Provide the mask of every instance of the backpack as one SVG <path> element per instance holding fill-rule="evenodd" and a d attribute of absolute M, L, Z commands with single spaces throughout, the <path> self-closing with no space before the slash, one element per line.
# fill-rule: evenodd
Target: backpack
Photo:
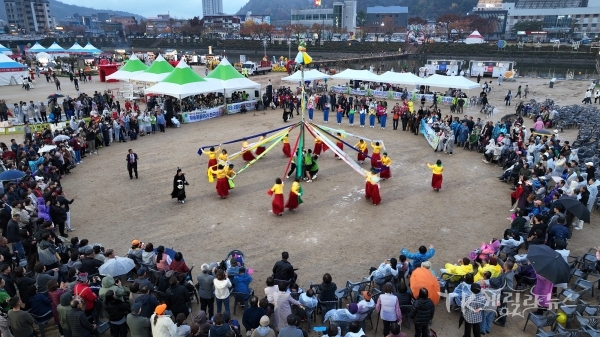
<path fill-rule="evenodd" d="M 75 288 L 73 291 L 73 300 L 76 300 L 82 303 L 82 308 L 85 308 L 86 306 L 85 301 L 81 295 L 85 289 L 83 290 L 79 293 L 75 292 Z"/>

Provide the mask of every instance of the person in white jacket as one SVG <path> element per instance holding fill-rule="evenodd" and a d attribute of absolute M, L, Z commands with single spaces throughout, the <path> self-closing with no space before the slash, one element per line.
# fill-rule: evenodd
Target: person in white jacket
<path fill-rule="evenodd" d="M 166 304 L 161 304 L 156 307 L 154 313 L 150 318 L 152 335 L 154 337 L 172 337 L 176 335 L 177 331 L 177 326 L 173 322 L 169 316 L 163 314 L 165 313 L 167 306 Z"/>

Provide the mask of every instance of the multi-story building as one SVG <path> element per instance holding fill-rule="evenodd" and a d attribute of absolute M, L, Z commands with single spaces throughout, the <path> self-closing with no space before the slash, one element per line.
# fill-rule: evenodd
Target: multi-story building
<path fill-rule="evenodd" d="M 365 32 L 373 34 L 386 34 L 390 35 L 394 33 L 405 32 L 408 24 L 408 7 L 398 6 L 375 6 L 373 7 L 367 7 L 366 15 L 367 14 L 365 27 L 363 27 Z"/>
<path fill-rule="evenodd" d="M 250 11 L 246 13 L 248 14 L 240 14 L 236 15 L 240 18 L 240 23 L 242 26 L 245 22 L 250 21 L 252 21 L 257 24 L 260 24 L 265 23 L 269 24 L 271 23 L 271 19 L 270 15 L 266 14 L 254 14 Z"/>
<path fill-rule="evenodd" d="M 54 28 L 53 19 L 50 13 L 50 6 L 48 0 L 4 0 L 7 17 L 9 25 L 14 25 L 19 29 L 28 33 L 32 33 L 50 30 Z"/>
<path fill-rule="evenodd" d="M 202 0 L 203 16 L 219 14 L 223 13 L 223 1 L 221 0 Z"/>
<path fill-rule="evenodd" d="M 137 24 L 137 21 L 135 17 L 121 16 L 115 16 L 110 19 L 111 22 L 117 22 L 122 24 L 125 26 L 129 26 Z"/>
<path fill-rule="evenodd" d="M 240 29 L 240 18 L 236 15 L 226 15 L 205 15 L 200 21 L 202 26 L 206 28 L 210 28 L 214 32 L 231 32 L 236 31 Z"/>
<path fill-rule="evenodd" d="M 339 28 L 345 28 L 347 32 L 354 32 L 356 28 L 356 24 L 357 0 L 346 0 L 342 2 L 334 2 L 332 8 L 316 8 L 295 10 L 291 9 L 291 24 L 300 24 L 308 26 L 312 26 L 314 24 L 326 25 Z"/>
<path fill-rule="evenodd" d="M 504 33 L 506 38 L 513 38 L 517 36 L 517 32 L 513 31 L 513 26 L 520 21 L 541 21 L 542 30 L 547 34 L 538 34 L 538 36 L 546 35 L 545 39 L 557 37 L 575 37 L 579 38 L 586 37 L 593 38 L 600 34 L 600 0 L 519 0 L 515 2 L 502 2 L 502 0 L 480 0 L 473 14 L 484 15 L 489 12 L 497 12 L 500 30 Z M 500 25 L 504 21 L 504 28 Z"/>

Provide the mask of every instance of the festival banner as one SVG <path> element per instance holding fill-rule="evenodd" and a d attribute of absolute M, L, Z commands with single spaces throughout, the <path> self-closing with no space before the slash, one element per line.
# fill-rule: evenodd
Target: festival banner
<path fill-rule="evenodd" d="M 210 119 L 217 117 L 223 116 L 225 111 L 223 106 L 218 107 L 205 110 L 197 110 L 189 112 L 183 112 L 183 123 L 190 123 L 202 121 Z"/>
<path fill-rule="evenodd" d="M 366 96 L 370 96 L 378 98 L 384 98 L 398 100 L 402 100 L 403 92 L 390 91 L 374 90 L 367 90 L 351 89 L 350 87 L 340 86 L 332 86 L 331 91 L 338 93 L 344 93 L 352 95 Z M 409 92 L 407 97 L 413 101 L 420 102 L 422 96 L 425 96 L 425 101 L 429 103 L 433 103 L 433 94 L 419 94 L 415 92 Z M 438 95 L 438 104 L 448 105 L 452 105 L 452 97 L 448 96 L 444 96 Z M 468 100 L 469 99 L 465 98 L 465 103 L 464 107 L 468 107 Z"/>
<path fill-rule="evenodd" d="M 227 107 L 227 114 L 234 114 L 240 112 L 241 110 L 242 105 L 246 106 L 247 111 L 255 110 L 256 102 L 258 101 L 254 100 L 247 100 L 249 101 L 245 101 L 236 103 L 228 104 Z"/>
<path fill-rule="evenodd" d="M 424 135 L 428 142 L 432 147 L 432 148 L 436 149 L 439 141 L 439 138 L 436 133 L 425 121 L 426 120 L 421 120 L 420 132 Z"/>

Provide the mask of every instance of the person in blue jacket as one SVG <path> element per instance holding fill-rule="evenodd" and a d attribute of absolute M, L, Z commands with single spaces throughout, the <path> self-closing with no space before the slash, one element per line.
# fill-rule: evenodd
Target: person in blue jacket
<path fill-rule="evenodd" d="M 422 263 L 430 259 L 434 256 L 435 252 L 434 245 L 430 245 L 428 249 L 423 245 L 419 247 L 418 252 L 413 253 L 403 248 L 400 253 L 401 255 L 405 255 L 407 258 L 412 260 L 409 266 L 411 271 L 418 267 L 420 267 Z"/>
<path fill-rule="evenodd" d="M 250 275 L 246 273 L 246 269 L 243 267 L 239 267 L 239 271 L 238 275 L 234 276 L 233 281 L 234 288 L 233 292 L 235 299 L 236 297 L 236 302 L 244 302 L 247 307 L 247 300 L 252 296 L 253 291 L 249 286 L 253 279 Z"/>

